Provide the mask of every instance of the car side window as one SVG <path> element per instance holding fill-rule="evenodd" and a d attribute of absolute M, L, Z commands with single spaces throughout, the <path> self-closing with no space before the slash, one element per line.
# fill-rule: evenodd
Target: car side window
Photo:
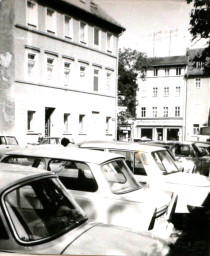
<path fill-rule="evenodd" d="M 134 174 L 137 175 L 142 175 L 146 176 L 147 175 L 141 160 L 138 152 L 137 152 L 134 154 L 135 158 L 135 163 Z"/>
<path fill-rule="evenodd" d="M 33 167 L 41 169 L 45 169 L 45 164 L 44 160 L 43 160 L 39 158 L 26 157 L 14 156 L 10 156 L 6 158 L 3 162 L 7 163 L 20 165 Z"/>
<path fill-rule="evenodd" d="M 192 152 L 189 145 L 178 145 L 175 150 L 175 155 L 178 156 L 192 156 Z"/>
<path fill-rule="evenodd" d="M 56 173 L 61 181 L 67 189 L 74 190 L 89 192 L 96 192 L 98 188 L 98 186 L 94 176 L 93 176 L 92 172 L 87 164 L 83 163 L 66 160 L 65 160 L 54 159 L 50 161 L 49 166 L 49 170 L 50 170 Z"/>
<path fill-rule="evenodd" d="M 4 136 L 0 136 L 0 145 L 6 145 L 6 141 Z"/>

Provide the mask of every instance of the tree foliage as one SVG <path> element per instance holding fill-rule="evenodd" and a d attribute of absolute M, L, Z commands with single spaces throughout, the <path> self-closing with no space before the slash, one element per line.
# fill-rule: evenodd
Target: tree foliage
<path fill-rule="evenodd" d="M 203 51 L 194 57 L 194 63 L 199 62 L 203 63 L 204 69 L 204 73 L 206 74 L 210 74 L 210 0 L 186 0 L 188 4 L 189 3 L 193 3 L 193 9 L 191 10 L 190 17 L 190 32 L 192 35 L 192 41 L 197 40 L 203 39 L 207 41 L 206 47 L 203 50 Z"/>
<path fill-rule="evenodd" d="M 147 59 L 145 54 L 129 48 L 119 49 L 119 55 L 118 78 L 118 105 L 127 107 L 127 108 L 126 112 L 121 112 L 118 117 L 118 121 L 122 123 L 124 123 L 130 118 L 134 118 L 136 117 L 137 95 L 138 86 L 137 82 L 138 70 L 142 70 L 145 65 Z"/>

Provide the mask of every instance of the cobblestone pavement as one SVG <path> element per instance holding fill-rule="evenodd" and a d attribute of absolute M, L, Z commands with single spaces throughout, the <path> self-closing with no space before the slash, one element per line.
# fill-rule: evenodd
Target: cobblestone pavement
<path fill-rule="evenodd" d="M 174 217 L 172 221 L 176 229 L 174 234 L 176 241 L 172 246 L 172 255 L 175 256 L 210 256 L 210 214 L 196 214 L 189 216 L 178 216 Z"/>

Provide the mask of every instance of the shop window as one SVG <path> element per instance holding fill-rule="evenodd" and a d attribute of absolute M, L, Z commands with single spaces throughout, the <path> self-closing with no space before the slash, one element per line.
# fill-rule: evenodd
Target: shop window
<path fill-rule="evenodd" d="M 200 132 L 199 124 L 193 124 L 193 133 L 194 135 L 198 135 Z"/>
<path fill-rule="evenodd" d="M 158 69 L 154 69 L 154 76 L 158 76 Z"/>
<path fill-rule="evenodd" d="M 169 76 L 170 69 L 168 68 L 166 68 L 165 71 L 165 76 Z"/>

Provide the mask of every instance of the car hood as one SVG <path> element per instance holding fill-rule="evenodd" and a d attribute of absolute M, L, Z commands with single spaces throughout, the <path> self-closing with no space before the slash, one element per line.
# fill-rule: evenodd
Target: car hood
<path fill-rule="evenodd" d="M 184 185 L 192 186 L 203 187 L 210 187 L 210 179 L 207 177 L 202 175 L 196 174 L 191 174 L 180 172 L 176 173 L 169 174 L 164 176 L 165 182 L 170 183 Z"/>
<path fill-rule="evenodd" d="M 115 226 L 99 224 L 91 228 L 85 232 L 75 240 L 62 252 L 64 254 L 87 255 L 133 255 L 144 256 L 142 255 L 153 256 L 157 255 L 160 256 L 165 255 L 169 252 L 169 248 L 166 243 L 156 238 L 154 238 L 149 234 L 143 234 L 132 232 L 132 231 Z"/>

